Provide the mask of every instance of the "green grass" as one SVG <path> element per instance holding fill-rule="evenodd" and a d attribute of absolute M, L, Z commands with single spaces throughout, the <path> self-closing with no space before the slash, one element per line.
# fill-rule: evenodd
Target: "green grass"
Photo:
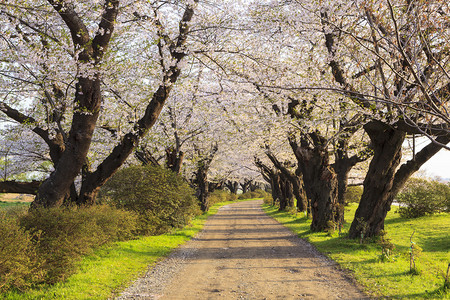
<path fill-rule="evenodd" d="M 233 202 L 220 202 L 211 207 L 208 213 L 199 216 L 192 221 L 191 225 L 168 234 L 157 236 L 150 236 L 124 242 L 119 242 L 99 249 L 92 255 L 86 256 L 79 264 L 79 271 L 63 282 L 51 286 L 45 285 L 23 292 L 12 292 L 0 294 L 1 299 L 15 300 L 36 299 L 72 299 L 76 300 L 89 299 L 108 299 L 117 294 L 147 270 L 149 266 L 159 261 L 180 245 L 186 242 L 202 229 L 207 218 L 217 212 L 220 207 Z"/>
<path fill-rule="evenodd" d="M 318 250 L 330 257 L 346 269 L 351 270 L 355 277 L 365 288 L 370 295 L 378 297 L 385 297 L 397 299 L 450 299 L 450 291 L 443 293 L 444 278 L 447 267 L 450 262 L 450 213 L 442 214 L 411 219 L 404 219 L 393 211 L 389 211 L 385 224 L 385 229 L 387 236 L 395 246 L 393 256 L 393 262 L 384 262 L 380 261 L 381 247 L 372 241 L 367 241 L 362 244 L 357 241 L 345 238 L 345 234 L 348 230 L 354 215 L 357 205 L 352 203 L 346 210 L 346 223 L 340 237 L 338 232 L 331 235 L 327 233 L 311 233 L 309 229 L 310 221 L 302 214 L 295 215 L 285 212 L 278 212 L 277 208 L 264 205 L 265 210 L 268 214 L 293 231 L 316 246 Z M 422 253 L 416 258 L 416 266 L 420 274 L 416 275 L 410 274 L 410 258 L 409 254 L 410 236 L 414 232 L 413 241 L 423 249 Z"/>
<path fill-rule="evenodd" d="M 5 209 L 13 207 L 25 207 L 29 206 L 30 203 L 29 202 L 15 201 L 0 201 L 0 209 Z"/>

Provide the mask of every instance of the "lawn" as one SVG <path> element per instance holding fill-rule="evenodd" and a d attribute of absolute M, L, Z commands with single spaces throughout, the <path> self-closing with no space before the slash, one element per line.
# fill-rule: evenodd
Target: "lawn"
<path fill-rule="evenodd" d="M 50 286 L 42 286 L 23 292 L 12 292 L 0 294 L 1 299 L 15 300 L 36 299 L 71 299 L 75 300 L 90 299 L 108 299 L 117 295 L 136 278 L 144 273 L 150 266 L 163 258 L 176 248 L 190 239 L 202 229 L 207 218 L 217 212 L 220 207 L 233 202 L 220 202 L 210 208 L 209 212 L 194 219 L 189 226 L 164 235 L 143 237 L 133 240 L 115 243 L 97 250 L 93 255 L 86 256 L 79 264 L 77 273 L 73 275 L 63 282 Z"/>
<path fill-rule="evenodd" d="M 450 299 L 450 292 L 443 293 L 444 280 L 450 260 L 450 214 L 446 213 L 414 219 L 407 219 L 401 218 L 394 207 L 388 214 L 385 224 L 386 237 L 393 243 L 395 247 L 389 261 L 382 262 L 381 258 L 381 247 L 373 241 L 366 241 L 361 245 L 358 240 L 350 240 L 345 237 L 356 210 L 356 204 L 352 204 L 346 208 L 346 223 L 340 236 L 338 232 L 332 234 L 324 233 L 311 233 L 309 229 L 310 221 L 301 212 L 297 215 L 284 212 L 278 212 L 276 207 L 264 206 L 267 213 L 299 235 L 313 244 L 322 252 L 353 273 L 355 277 L 365 288 L 370 295 L 377 297 L 384 297 L 399 299 Z M 422 251 L 415 260 L 419 275 L 410 274 L 410 238 L 414 231 L 412 241 L 422 248 Z"/>

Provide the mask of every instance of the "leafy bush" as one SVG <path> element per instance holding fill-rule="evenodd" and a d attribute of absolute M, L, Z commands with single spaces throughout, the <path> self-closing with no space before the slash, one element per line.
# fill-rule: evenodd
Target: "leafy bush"
<path fill-rule="evenodd" d="M 347 190 L 344 195 L 344 199 L 346 204 L 351 203 L 359 203 L 363 192 L 363 187 L 361 186 L 349 186 L 347 189 Z"/>
<path fill-rule="evenodd" d="M 84 208 L 71 207 L 45 208 L 34 210 L 20 218 L 20 225 L 34 236 L 33 242 L 40 264 L 40 268 L 44 274 L 43 281 L 51 284 L 65 279 L 75 271 L 75 262 L 83 255 L 91 253 L 93 249 L 108 242 L 123 240 L 131 238 L 136 230 L 137 216 L 132 213 L 103 205 Z"/>
<path fill-rule="evenodd" d="M 233 194 L 228 191 L 224 190 L 215 190 L 215 191 L 211 193 L 208 197 L 210 205 L 212 205 L 216 203 L 228 201 L 234 201 L 238 198 L 236 194 Z"/>
<path fill-rule="evenodd" d="M 32 240 L 33 236 L 28 232 L 19 226 L 19 222 L 17 216 L 13 215 L 9 215 L 5 212 L 0 212 L 0 293 L 12 288 L 23 289 L 30 285 L 34 281 L 41 280 L 42 274 L 38 269 L 38 261 Z"/>
<path fill-rule="evenodd" d="M 240 195 L 239 195 L 238 199 L 246 199 L 263 198 L 270 194 L 264 191 L 265 190 L 258 189 L 254 191 L 249 191 Z"/>
<path fill-rule="evenodd" d="M 271 194 L 269 193 L 268 193 L 264 196 L 263 200 L 264 202 L 264 204 L 269 205 L 273 205 L 273 198 Z"/>
<path fill-rule="evenodd" d="M 194 195 L 194 191 L 189 186 L 180 176 L 169 170 L 153 166 L 133 166 L 121 170 L 114 175 L 101 190 L 100 197 L 103 201 L 107 201 L 117 207 L 132 211 L 137 212 L 139 216 L 139 228 L 141 234 L 160 234 L 168 231 L 173 228 L 181 227 L 189 223 L 195 215 L 200 213 L 197 199 Z"/>
<path fill-rule="evenodd" d="M 430 181 L 425 179 L 415 178 L 411 178 L 404 187 L 401 193 L 397 196 L 397 201 L 400 203 L 399 212 L 402 217 L 409 218 L 414 218 L 450 210 L 450 185 L 435 181 Z"/>

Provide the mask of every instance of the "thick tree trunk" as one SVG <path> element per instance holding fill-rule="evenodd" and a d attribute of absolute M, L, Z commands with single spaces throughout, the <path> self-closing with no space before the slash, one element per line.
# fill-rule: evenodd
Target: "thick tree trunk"
<path fill-rule="evenodd" d="M 281 186 L 281 178 L 279 173 L 275 171 L 271 177 L 272 192 L 273 204 L 274 205 L 275 205 L 282 202 L 283 195 Z"/>
<path fill-rule="evenodd" d="M 40 185 L 43 182 L 39 181 L 24 182 L 12 181 L 0 181 L 0 193 L 12 193 L 27 194 L 36 195 Z"/>
<path fill-rule="evenodd" d="M 94 80 L 85 78 L 80 78 L 76 90 L 76 100 L 79 105 L 75 110 L 72 122 L 72 125 L 66 145 L 65 150 L 55 166 L 55 170 L 42 184 L 39 188 L 36 198 L 32 204 L 32 208 L 39 207 L 48 207 L 61 205 L 64 199 L 70 192 L 70 188 L 85 162 L 96 124 L 100 109 L 101 100 L 100 83 L 99 79 Z"/>
<path fill-rule="evenodd" d="M 371 162 L 363 184 L 364 188 L 363 194 L 350 229 L 349 234 L 349 238 L 358 238 L 362 234 L 366 237 L 376 236 L 384 228 L 384 222 L 386 215 L 390 208 L 393 198 L 392 189 L 394 180 L 395 172 L 400 162 L 402 154 L 402 144 L 406 136 L 405 132 L 397 130 L 390 126 L 379 121 L 372 121 L 363 126 L 372 141 L 374 156 Z"/>
<path fill-rule="evenodd" d="M 139 141 L 155 123 L 171 91 L 181 72 L 179 64 L 187 54 L 184 49 L 189 31 L 189 24 L 194 14 L 194 7 L 198 1 L 194 0 L 192 4 L 186 6 L 182 18 L 179 23 L 179 34 L 174 40 L 170 50 L 170 55 L 174 62 L 163 72 L 162 83 L 155 92 L 145 111 L 144 116 L 135 124 L 134 129 L 123 137 L 121 141 L 110 154 L 97 168 L 94 172 L 87 173 L 83 182 L 78 200 L 78 204 L 89 205 L 94 203 L 98 191 L 106 182 L 120 167 L 134 150 Z M 41 185 L 33 206 L 50 206 L 57 205 L 69 191 L 70 186 L 84 164 L 101 103 L 100 80 L 90 80 L 81 78 L 77 87 L 76 102 L 81 107 L 75 112 L 72 124 L 72 128 L 67 143 L 66 148 L 50 178 Z M 68 19 L 67 24 L 76 26 L 75 30 L 71 31 L 76 39 L 80 39 L 84 43 L 79 47 L 88 49 L 80 54 L 80 59 L 87 61 L 94 57 L 99 64 L 102 56 L 101 51 L 105 50 L 112 32 L 119 2 L 105 1 L 105 11 L 99 26 L 105 29 L 108 25 L 111 29 L 106 30 L 107 34 L 97 35 L 91 42 L 87 29 L 77 27 L 81 22 L 70 20 L 72 15 L 77 15 L 74 11 L 67 12 L 65 8 L 57 1 L 51 1 L 64 20 Z M 90 81 L 95 85 L 89 85 Z"/>
<path fill-rule="evenodd" d="M 236 194 L 237 194 L 237 191 L 239 187 L 239 183 L 235 181 L 226 180 L 228 181 L 224 182 L 225 187 L 231 192 L 229 193 Z"/>
<path fill-rule="evenodd" d="M 303 179 L 307 196 L 311 202 L 311 210 L 312 216 L 311 231 L 326 231 L 330 226 L 335 226 L 335 217 L 337 201 L 337 181 L 336 174 L 329 165 L 329 156 L 327 148 L 325 144 L 325 139 L 320 136 L 318 132 L 314 132 L 307 134 L 302 134 L 301 141 L 301 146 L 298 146 L 291 136 L 290 141 L 291 146 L 297 158 L 299 168 L 303 175 Z M 312 140 L 313 145 L 309 146 Z"/>
<path fill-rule="evenodd" d="M 366 237 L 370 237 L 378 235 L 384 228 L 384 221 L 387 214 L 395 197 L 413 173 L 417 171 L 420 167 L 440 150 L 445 145 L 450 142 L 450 135 L 448 134 L 439 136 L 436 140 L 437 143 L 431 142 L 421 150 L 410 160 L 404 164 L 396 171 L 401 159 L 401 146 L 405 138 L 405 132 L 392 127 L 379 121 L 372 121 L 364 126 L 371 139 L 374 150 L 374 156 L 370 164 L 368 172 L 364 181 L 364 191 L 349 232 L 349 238 L 359 238 L 362 234 Z"/>
<path fill-rule="evenodd" d="M 280 174 L 280 183 L 281 195 L 279 207 L 279 211 L 283 211 L 295 207 L 294 201 L 293 186 L 291 182 L 281 173 Z"/>

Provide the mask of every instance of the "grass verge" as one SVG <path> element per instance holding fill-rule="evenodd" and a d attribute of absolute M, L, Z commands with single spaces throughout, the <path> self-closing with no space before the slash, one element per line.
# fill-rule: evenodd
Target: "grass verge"
<path fill-rule="evenodd" d="M 337 232 L 332 234 L 324 233 L 312 233 L 309 228 L 311 222 L 301 212 L 297 215 L 286 212 L 278 212 L 277 208 L 265 204 L 264 209 L 268 214 L 303 238 L 315 245 L 319 250 L 338 263 L 344 268 L 352 271 L 357 281 L 361 283 L 369 294 L 376 297 L 385 297 L 399 299 L 450 299 L 450 291 L 444 292 L 444 280 L 450 260 L 450 214 L 446 213 L 414 219 L 403 219 L 396 212 L 394 207 L 388 214 L 385 223 L 386 236 L 395 247 L 388 260 L 383 262 L 381 258 L 381 246 L 373 241 L 367 241 L 361 244 L 356 240 L 350 240 L 345 237 L 354 215 L 357 204 L 351 204 L 346 210 L 346 223 L 340 236 Z M 418 275 L 410 274 L 410 237 L 414 233 L 412 240 L 423 249 L 415 259 Z"/>
<path fill-rule="evenodd" d="M 189 226 L 164 235 L 143 237 L 138 239 L 124 242 L 119 242 L 101 248 L 95 251 L 93 255 L 86 256 L 78 263 L 79 271 L 63 282 L 51 286 L 45 285 L 22 292 L 17 291 L 0 294 L 0 298 L 5 300 L 48 299 L 72 299 L 76 300 L 89 299 L 109 299 L 116 295 L 132 281 L 147 270 L 149 265 L 153 264 L 165 257 L 176 248 L 190 239 L 202 229 L 207 218 L 217 212 L 220 207 L 232 203 L 232 201 L 218 203 L 211 207 L 209 212 L 195 218 Z"/>

